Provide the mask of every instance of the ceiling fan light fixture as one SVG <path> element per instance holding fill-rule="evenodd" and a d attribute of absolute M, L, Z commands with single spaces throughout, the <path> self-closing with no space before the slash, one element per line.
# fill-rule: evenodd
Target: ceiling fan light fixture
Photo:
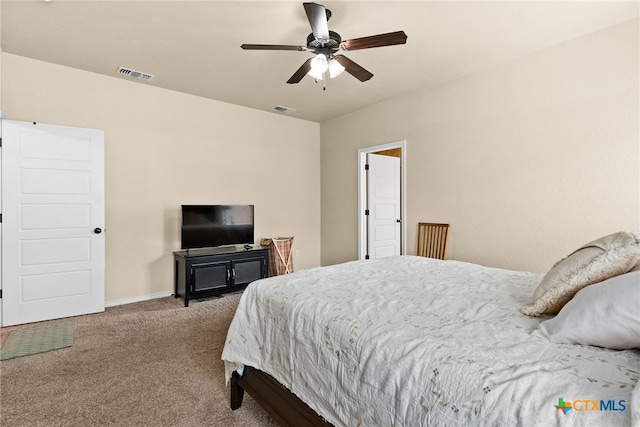
<path fill-rule="evenodd" d="M 345 67 L 340 64 L 336 59 L 331 59 L 328 66 L 330 78 L 334 78 L 338 76 L 343 72 L 345 71 Z"/>
<path fill-rule="evenodd" d="M 310 64 L 311 68 L 308 74 L 318 80 L 322 80 L 324 73 L 328 70 L 329 66 L 327 58 L 324 54 L 319 54 L 312 59 Z"/>

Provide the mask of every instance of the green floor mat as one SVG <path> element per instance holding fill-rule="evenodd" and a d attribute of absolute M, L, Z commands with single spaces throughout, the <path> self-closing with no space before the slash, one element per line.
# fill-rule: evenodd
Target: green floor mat
<path fill-rule="evenodd" d="M 74 328 L 73 320 L 64 322 L 48 324 L 12 331 L 5 342 L 0 349 L 0 360 L 7 360 L 13 358 L 46 352 L 72 346 L 73 342 Z"/>

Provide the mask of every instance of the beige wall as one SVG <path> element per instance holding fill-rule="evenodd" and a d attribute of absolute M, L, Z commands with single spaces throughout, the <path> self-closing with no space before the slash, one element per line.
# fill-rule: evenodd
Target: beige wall
<path fill-rule="evenodd" d="M 173 251 L 180 248 L 180 204 L 255 204 L 256 242 L 262 237 L 294 235 L 299 257 L 293 258 L 296 269 L 320 265 L 320 199 L 319 124 L 156 88 L 146 84 L 77 70 L 4 53 L 2 57 L 2 109 L 7 119 L 103 129 L 105 133 L 106 205 L 106 301 L 112 302 L 171 292 L 173 288 Z"/>
<path fill-rule="evenodd" d="M 449 258 L 506 268 L 545 271 L 554 262 L 586 242 L 615 231 L 640 229 L 639 45 L 638 19 L 535 53 L 496 67 L 428 89 L 422 90 L 321 124 L 322 226 L 322 265 L 357 259 L 357 152 L 359 148 L 400 140 L 407 140 L 407 247 L 409 253 L 415 253 L 417 221 L 452 223 Z"/>
<path fill-rule="evenodd" d="M 252 203 L 256 205 L 256 237 L 294 234 L 300 255 L 293 260 L 297 269 L 357 259 L 357 149 L 407 139 L 407 248 L 414 254 L 417 221 L 451 222 L 450 258 L 502 267 L 540 271 L 581 244 L 611 231 L 640 229 L 640 173 L 638 20 L 607 29 L 469 76 L 401 97 L 327 122 L 322 125 L 152 87 L 147 84 L 90 73 L 2 53 L 1 109 L 8 119 L 104 129 L 106 158 L 107 301 L 118 301 L 171 292 L 173 273 L 171 252 L 179 248 L 179 205 L 185 203 Z M 246 165 L 240 171 L 234 166 L 241 161 Z"/>

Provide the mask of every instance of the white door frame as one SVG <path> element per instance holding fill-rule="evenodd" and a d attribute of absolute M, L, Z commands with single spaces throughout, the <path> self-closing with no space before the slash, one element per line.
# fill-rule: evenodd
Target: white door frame
<path fill-rule="evenodd" d="M 403 140 L 379 145 L 358 149 L 358 251 L 359 259 L 365 259 L 367 254 L 367 224 L 365 212 L 367 204 L 367 184 L 365 166 L 367 162 L 367 154 L 392 149 L 400 148 L 401 152 L 400 162 L 401 166 L 400 178 L 401 196 L 401 228 L 400 232 L 401 238 L 401 254 L 406 254 L 406 217 L 406 187 L 405 183 L 406 171 L 406 140 Z"/>

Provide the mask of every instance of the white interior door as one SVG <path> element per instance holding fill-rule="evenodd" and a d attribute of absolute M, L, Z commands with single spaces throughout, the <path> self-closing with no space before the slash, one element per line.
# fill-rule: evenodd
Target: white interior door
<path fill-rule="evenodd" d="M 400 158 L 369 153 L 367 157 L 369 167 L 367 176 L 369 221 L 368 228 L 369 258 L 373 259 L 401 254 L 401 227 L 400 206 L 401 202 L 400 179 Z"/>
<path fill-rule="evenodd" d="M 5 326 L 104 311 L 104 151 L 104 132 L 98 130 L 3 120 L 2 125 L 2 284 L 2 325 Z"/>

